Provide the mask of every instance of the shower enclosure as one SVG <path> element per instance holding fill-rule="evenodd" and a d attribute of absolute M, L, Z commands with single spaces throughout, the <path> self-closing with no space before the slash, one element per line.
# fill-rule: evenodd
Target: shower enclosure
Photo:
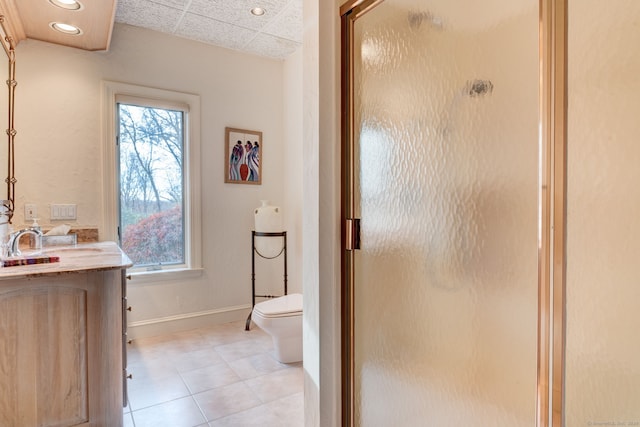
<path fill-rule="evenodd" d="M 343 231 L 345 235 L 343 265 L 343 423 L 361 426 L 548 426 L 584 426 L 607 422 L 640 426 L 640 339 L 638 335 L 640 290 L 640 188 L 640 146 L 637 142 L 640 109 L 639 90 L 640 54 L 624 47 L 624 40 L 640 40 L 640 6 L 635 1 L 467 0 L 355 0 L 343 6 Z"/>

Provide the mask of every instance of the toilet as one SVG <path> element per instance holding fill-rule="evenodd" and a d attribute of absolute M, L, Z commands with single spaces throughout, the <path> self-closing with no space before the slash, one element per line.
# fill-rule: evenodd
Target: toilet
<path fill-rule="evenodd" d="M 302 361 L 302 295 L 294 293 L 264 301 L 259 303 L 254 306 L 251 318 L 254 323 L 261 329 L 272 336 L 276 359 L 282 363 L 292 363 Z"/>

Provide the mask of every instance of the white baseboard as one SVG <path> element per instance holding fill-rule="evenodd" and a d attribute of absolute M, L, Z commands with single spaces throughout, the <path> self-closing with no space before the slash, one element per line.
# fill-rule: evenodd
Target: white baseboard
<path fill-rule="evenodd" d="M 251 304 L 238 306 L 226 307 L 219 309 L 188 313 L 177 315 L 134 322 L 129 322 L 127 333 L 129 339 L 137 339 L 179 332 L 231 322 L 245 320 L 249 314 L 251 308 Z"/>

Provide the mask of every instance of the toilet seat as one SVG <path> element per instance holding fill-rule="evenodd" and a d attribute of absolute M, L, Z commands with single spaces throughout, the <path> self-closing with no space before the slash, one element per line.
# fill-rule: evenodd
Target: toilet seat
<path fill-rule="evenodd" d="M 302 294 L 294 294 L 296 293 L 275 298 L 256 304 L 253 309 L 254 313 L 265 318 L 274 318 L 285 317 L 302 316 Z"/>

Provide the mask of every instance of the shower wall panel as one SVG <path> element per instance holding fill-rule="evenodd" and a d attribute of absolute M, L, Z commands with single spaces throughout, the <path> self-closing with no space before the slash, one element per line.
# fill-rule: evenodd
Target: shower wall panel
<path fill-rule="evenodd" d="M 418 426 L 429 425 L 516 426 L 531 427 L 535 424 L 537 319 L 538 91 L 538 2 L 504 0 L 482 9 L 476 1 L 387 0 L 356 21 L 355 95 L 356 185 L 356 216 L 361 218 L 362 248 L 355 257 L 355 295 L 356 423 L 363 426 Z"/>
<path fill-rule="evenodd" d="M 640 425 L 640 216 L 640 77 L 640 2 L 633 0 L 570 0 L 568 12 L 568 139 L 566 317 L 565 420 L 565 426 L 611 425 L 620 426 Z"/>

